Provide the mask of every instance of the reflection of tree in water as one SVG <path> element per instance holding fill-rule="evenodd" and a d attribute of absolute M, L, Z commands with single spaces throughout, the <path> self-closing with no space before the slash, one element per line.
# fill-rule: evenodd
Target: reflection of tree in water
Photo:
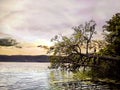
<path fill-rule="evenodd" d="M 68 81 L 72 79 L 72 73 L 71 72 L 59 69 L 54 69 L 56 70 L 52 70 L 50 74 L 51 83 L 52 82 L 61 82 Z"/>
<path fill-rule="evenodd" d="M 63 70 L 57 69 L 59 70 L 52 70 L 50 73 L 50 81 L 52 85 L 52 87 L 51 85 L 52 90 L 62 90 L 60 89 L 65 90 L 118 90 L 120 89 L 119 85 L 116 85 L 111 83 L 97 82 L 92 82 L 88 80 L 78 80 L 74 79 L 73 73 L 72 72 L 68 72 Z"/>

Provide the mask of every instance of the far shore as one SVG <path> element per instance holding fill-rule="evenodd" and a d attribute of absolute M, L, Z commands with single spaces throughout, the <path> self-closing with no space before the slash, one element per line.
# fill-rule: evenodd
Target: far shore
<path fill-rule="evenodd" d="M 12 56 L 4 55 L 0 55 L 0 62 L 50 62 L 49 56 L 45 55 L 38 55 L 34 56 L 28 55 L 10 55 Z"/>

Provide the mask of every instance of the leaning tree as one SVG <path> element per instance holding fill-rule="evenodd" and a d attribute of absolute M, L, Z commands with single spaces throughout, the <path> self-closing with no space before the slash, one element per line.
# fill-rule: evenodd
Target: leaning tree
<path fill-rule="evenodd" d="M 91 21 L 84 23 L 86 24 L 81 24 L 78 26 L 76 26 L 72 28 L 74 31 L 74 33 L 69 37 L 61 35 L 57 35 L 53 38 L 50 40 L 55 43 L 53 47 L 50 48 L 49 53 L 52 53 L 54 57 L 54 59 L 55 59 L 53 63 L 56 63 L 53 65 L 57 65 L 57 68 L 60 64 L 61 66 L 60 61 L 64 62 L 64 60 L 67 60 L 67 62 L 71 62 L 72 69 L 76 70 L 77 69 L 81 66 L 77 64 L 79 63 L 83 63 L 84 61 L 83 57 L 83 53 L 82 50 L 85 49 L 86 57 L 89 53 L 89 49 L 91 49 L 92 38 L 95 33 L 96 33 L 95 28 L 96 24 L 95 21 L 91 20 Z M 63 66 L 63 63 L 62 64 Z"/>

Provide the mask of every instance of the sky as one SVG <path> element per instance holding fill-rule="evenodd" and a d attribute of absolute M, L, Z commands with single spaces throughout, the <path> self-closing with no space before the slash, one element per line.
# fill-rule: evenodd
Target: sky
<path fill-rule="evenodd" d="M 120 12 L 120 7 L 119 0 L 0 0 L 0 38 L 7 37 L 11 37 L 16 39 L 17 41 L 22 42 L 35 43 L 39 45 L 48 45 L 48 46 L 52 45 L 50 41 L 50 39 L 56 35 L 57 34 L 69 35 L 72 34 L 73 30 L 71 28 L 74 26 L 76 26 L 92 19 L 96 21 L 97 25 L 96 27 L 97 35 L 98 36 L 94 38 L 98 38 L 98 39 L 102 37 L 101 35 L 102 31 L 102 27 L 105 23 L 105 21 L 109 20 L 114 14 Z"/>

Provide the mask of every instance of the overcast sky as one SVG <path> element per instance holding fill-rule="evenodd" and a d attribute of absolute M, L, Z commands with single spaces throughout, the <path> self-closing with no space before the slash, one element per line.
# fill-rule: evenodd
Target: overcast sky
<path fill-rule="evenodd" d="M 19 41 L 36 42 L 49 44 L 50 39 L 55 35 L 58 34 L 70 35 L 72 32 L 72 27 L 80 24 L 86 21 L 93 19 L 96 21 L 97 25 L 96 29 L 98 33 L 99 36 L 102 31 L 102 28 L 101 28 L 105 23 L 105 21 L 110 19 L 115 13 L 120 12 L 120 1 L 118 0 L 0 0 L 0 37 L 11 37 L 15 38 Z"/>

